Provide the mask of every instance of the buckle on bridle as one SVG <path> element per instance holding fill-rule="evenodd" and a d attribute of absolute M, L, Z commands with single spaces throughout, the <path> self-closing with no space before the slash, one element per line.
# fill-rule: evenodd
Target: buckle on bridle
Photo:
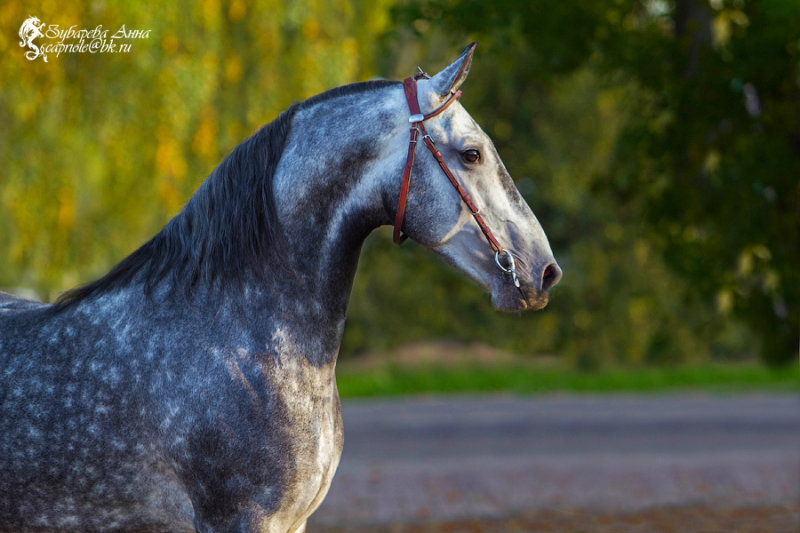
<path fill-rule="evenodd" d="M 500 260 L 500 251 L 495 251 L 495 261 L 498 267 L 503 271 L 511 274 L 514 285 L 518 288 L 520 287 L 520 283 L 516 270 L 515 262 L 512 254 L 507 250 L 503 250 L 502 254 L 503 253 L 507 258 L 509 266 L 507 267 L 502 264 Z"/>
<path fill-rule="evenodd" d="M 425 118 L 423 114 L 419 113 L 420 114 L 414 114 L 409 117 L 409 123 L 415 123 L 424 121 Z"/>

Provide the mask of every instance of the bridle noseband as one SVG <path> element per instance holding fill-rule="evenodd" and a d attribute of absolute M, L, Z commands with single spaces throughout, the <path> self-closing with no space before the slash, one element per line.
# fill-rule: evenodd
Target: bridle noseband
<path fill-rule="evenodd" d="M 436 116 L 461 96 L 461 90 L 451 94 L 443 104 L 428 114 L 421 114 L 417 94 L 417 79 L 429 78 L 425 73 L 421 72 L 412 77 L 406 78 L 403 83 L 405 95 L 411 115 L 408 120 L 411 124 L 409 145 L 407 157 L 404 169 L 400 195 L 394 226 L 393 239 L 396 244 L 400 244 L 407 239 L 407 235 L 402 233 L 402 227 L 409 189 L 411 176 L 419 135 L 422 134 L 422 140 L 433 155 L 444 173 L 454 187 L 469 210 L 494 252 L 495 263 L 503 271 L 510 274 L 514 285 L 519 289 L 520 283 L 516 271 L 513 255 L 507 250 L 503 249 L 486 224 L 470 196 L 460 184 L 444 161 L 442 156 L 425 128 L 424 121 Z M 501 262 L 501 258 L 505 258 L 506 266 Z"/>

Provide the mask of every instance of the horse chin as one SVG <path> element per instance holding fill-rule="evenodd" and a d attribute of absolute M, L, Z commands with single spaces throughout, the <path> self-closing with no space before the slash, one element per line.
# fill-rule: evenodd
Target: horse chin
<path fill-rule="evenodd" d="M 549 295 L 547 292 L 539 291 L 522 287 L 518 289 L 512 285 L 508 287 L 499 288 L 492 293 L 492 304 L 498 311 L 509 312 L 539 311 L 545 308 L 549 301 Z"/>

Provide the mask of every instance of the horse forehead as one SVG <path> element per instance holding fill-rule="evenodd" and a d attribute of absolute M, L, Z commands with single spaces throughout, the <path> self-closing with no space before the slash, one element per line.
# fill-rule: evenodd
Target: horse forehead
<path fill-rule="evenodd" d="M 443 139 L 453 140 L 466 139 L 474 141 L 489 141 L 488 137 L 471 115 L 462 106 L 458 105 L 452 112 L 440 117 L 441 119 L 432 124 L 431 133 L 435 133 Z"/>

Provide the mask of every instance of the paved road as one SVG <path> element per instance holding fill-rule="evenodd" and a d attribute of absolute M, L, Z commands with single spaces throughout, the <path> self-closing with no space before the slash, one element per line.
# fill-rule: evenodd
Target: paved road
<path fill-rule="evenodd" d="M 634 513 L 653 508 L 781 509 L 792 522 L 787 530 L 800 531 L 800 396 L 759 394 L 727 396 L 562 396 L 523 398 L 504 396 L 355 401 L 344 402 L 345 452 L 327 499 L 309 523 L 310 533 L 317 528 L 494 518 L 535 511 L 587 509 L 596 512 Z"/>

